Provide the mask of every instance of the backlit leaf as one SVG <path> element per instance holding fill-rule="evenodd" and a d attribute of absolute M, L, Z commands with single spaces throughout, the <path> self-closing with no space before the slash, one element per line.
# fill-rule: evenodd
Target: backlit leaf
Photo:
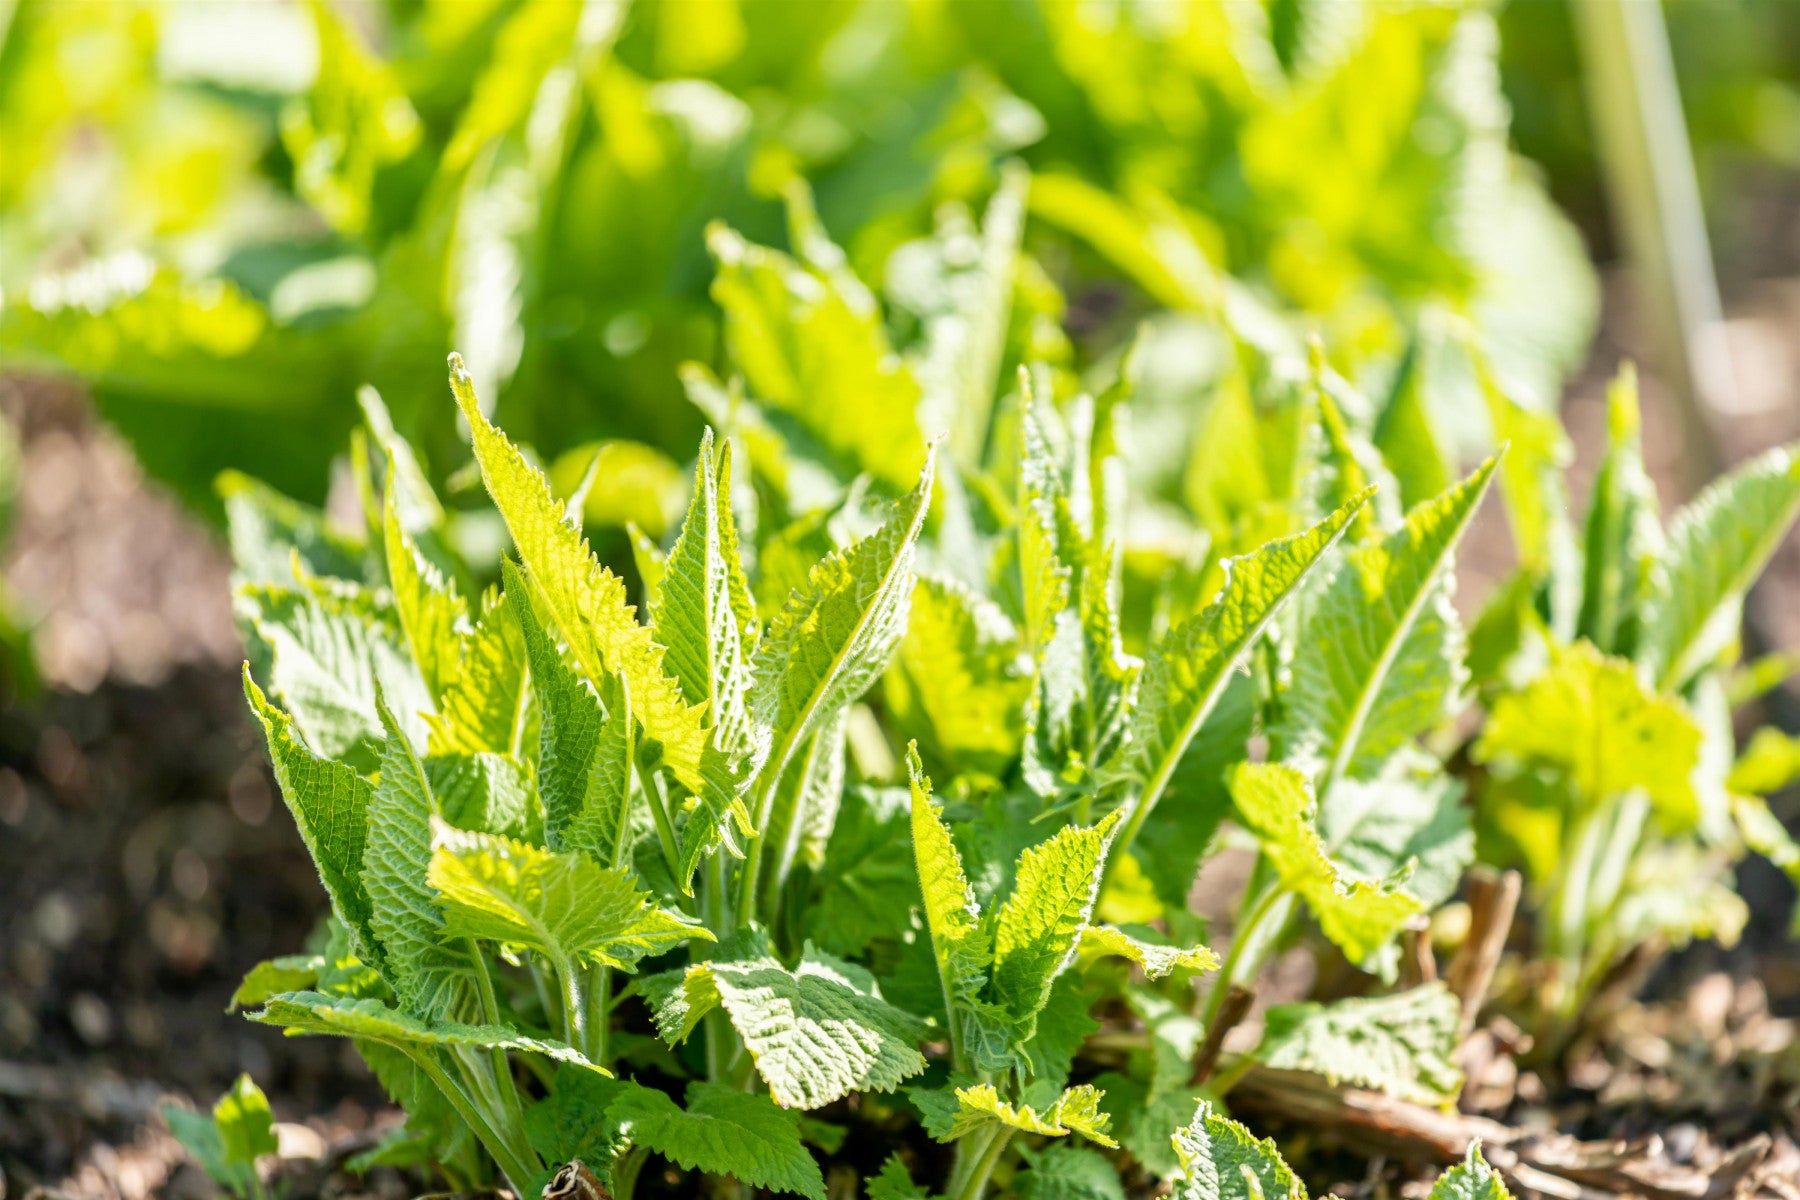
<path fill-rule="evenodd" d="M 1241 764 L 1232 774 L 1231 789 L 1239 820 L 1256 836 L 1285 889 L 1300 895 L 1317 918 L 1325 935 L 1354 962 L 1363 961 L 1388 942 L 1410 918 L 1424 910 L 1418 899 L 1375 880 L 1348 877 L 1330 858 L 1316 828 L 1312 792 L 1304 775 L 1294 768 L 1278 763 Z"/>

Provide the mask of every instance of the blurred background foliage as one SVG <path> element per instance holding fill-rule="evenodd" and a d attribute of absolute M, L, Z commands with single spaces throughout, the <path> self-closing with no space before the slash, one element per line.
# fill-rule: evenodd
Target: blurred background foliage
<path fill-rule="evenodd" d="M 1298 349 L 1312 333 L 1367 396 L 1422 395 L 1434 433 L 1466 453 L 1493 439 L 1466 352 L 1472 345 L 1524 407 L 1551 409 L 1594 330 L 1598 293 L 1580 232 L 1552 203 L 1542 179 L 1603 253 L 1608 246 L 1566 10 L 1551 0 L 1455 5 L 1356 0 L 814 0 L 314 0 L 310 3 L 0 0 L 0 351 L 7 367 L 75 372 L 152 473 L 215 515 L 214 476 L 232 467 L 315 501 L 357 416 L 356 387 L 371 383 L 441 478 L 465 460 L 443 384 L 443 354 L 458 348 L 507 429 L 577 476 L 596 442 L 651 495 L 670 487 L 703 418 L 684 396 L 679 366 L 725 362 L 705 229 L 719 219 L 755 243 L 783 243 L 783 190 L 805 178 L 825 228 L 886 305 L 895 349 L 905 353 L 950 282 L 906 249 L 936 235 L 953 249 L 1014 158 L 1032 169 L 1015 321 L 1049 318 L 1012 344 L 1076 372 L 1106 368 L 1144 326 L 1140 490 L 1179 498 L 1198 406 L 1231 374 L 1233 348 Z M 1706 184 L 1723 194 L 1735 172 L 1800 168 L 1800 7 L 1677 0 L 1667 5 Z M 589 517 L 656 525 L 656 503 Z"/>

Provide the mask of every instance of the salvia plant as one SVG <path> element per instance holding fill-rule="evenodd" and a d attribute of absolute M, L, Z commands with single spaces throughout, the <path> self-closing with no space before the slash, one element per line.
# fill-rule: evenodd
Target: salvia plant
<path fill-rule="evenodd" d="M 432 1164 L 457 1186 L 503 1180 L 522 1195 L 576 1181 L 629 1197 L 651 1156 L 731 1190 L 827 1194 L 818 1156 L 863 1178 L 870 1197 L 1123 1196 L 1124 1180 L 1165 1179 L 1182 1198 L 1305 1196 L 1275 1148 L 1224 1114 L 1234 1085 L 1258 1066 L 1313 1073 L 1434 1106 L 1455 1102 L 1460 1001 L 1440 984 L 1398 988 L 1401 935 L 1425 931 L 1476 856 L 1526 869 L 1534 891 L 1533 963 L 1506 997 L 1558 1032 L 1635 947 L 1733 933 L 1743 919 L 1726 874 L 1747 847 L 1792 867 L 1800 857 L 1757 797 L 1794 777 L 1793 743 L 1762 733 L 1734 763 L 1729 711 L 1784 668 L 1733 668 L 1743 595 L 1800 506 L 1800 467 L 1789 450 L 1750 463 L 1663 525 L 1639 457 L 1630 380 L 1614 389 L 1612 441 L 1582 533 L 1568 526 L 1561 428 L 1511 397 L 1473 340 L 1467 345 L 1500 451 L 1459 477 L 1405 363 L 1373 398 L 1285 334 L 1225 322 L 1226 364 L 1179 478 L 1148 495 L 1129 446 L 1145 365 L 1127 353 L 1090 393 L 1071 372 L 1054 302 L 1017 253 L 1025 178 L 1010 174 L 979 223 L 963 212 L 903 252 L 917 289 L 881 306 L 793 189 L 789 254 L 711 229 L 729 377 L 690 366 L 683 385 L 713 426 L 697 447 L 687 512 L 664 542 L 639 532 L 617 573 L 584 542 L 580 519 L 598 491 L 624 486 L 598 463 L 563 493 L 492 421 L 459 358 L 449 381 L 497 522 L 445 508 L 373 392 L 351 454 L 352 528 L 235 475 L 223 482 L 250 656 L 244 682 L 284 795 L 332 901 L 313 952 L 259 966 L 236 997 L 266 1025 L 351 1038 L 408 1120 L 371 1160 Z M 1193 1059 L 1229 991 L 1296 946 L 1352 969 L 1351 997 L 1272 1008 L 1258 1044 L 1200 1079 Z M 1466 629 L 1455 602 L 1455 552 L 1490 491 L 1501 492 L 1521 564 Z M 1229 938 L 1216 947 L 1189 899 L 1202 866 L 1227 849 L 1248 863 Z M 1497 1176 L 1472 1152 L 1433 1196 L 1504 1196 Z"/>

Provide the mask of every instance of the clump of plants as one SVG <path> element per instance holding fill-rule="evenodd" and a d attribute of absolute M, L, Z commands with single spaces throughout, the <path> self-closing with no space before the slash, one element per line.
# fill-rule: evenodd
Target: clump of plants
<path fill-rule="evenodd" d="M 449 380 L 493 514 L 447 511 L 373 393 L 351 455 L 355 529 L 235 476 L 224 487 L 250 656 L 244 679 L 281 787 L 332 901 L 314 952 L 260 966 L 236 997 L 256 1022 L 351 1039 L 408 1119 L 373 1159 L 430 1166 L 453 1185 L 631 1196 L 653 1160 L 732 1189 L 825 1197 L 828 1177 L 859 1177 L 869 1197 L 1109 1195 L 1164 1180 L 1183 1198 L 1305 1196 L 1277 1149 L 1226 1115 L 1236 1085 L 1260 1068 L 1304 1073 L 1447 1107 L 1462 1087 L 1454 1053 L 1469 1015 L 1442 983 L 1402 984 L 1401 943 L 1417 945 L 1476 857 L 1528 869 L 1537 924 L 1510 1003 L 1567 1032 L 1598 981 L 1635 946 L 1734 933 L 1726 871 L 1744 849 L 1800 860 L 1756 795 L 1793 777 L 1792 745 L 1761 734 L 1734 767 L 1729 708 L 1778 672 L 1732 668 L 1742 596 L 1800 506 L 1800 465 L 1784 450 L 1741 469 L 1662 528 L 1638 457 L 1629 384 L 1615 392 L 1613 442 L 1582 537 L 1566 524 L 1560 429 L 1480 375 L 1499 450 L 1463 476 L 1440 448 L 1412 373 L 1369 398 L 1295 341 L 1222 328 L 1230 352 L 1174 488 L 1146 495 L 1130 447 L 1144 352 L 1122 355 L 1090 390 L 1070 371 L 1052 288 L 1034 287 L 1017 249 L 1024 176 L 1011 176 L 980 222 L 952 212 L 939 236 L 912 243 L 910 310 L 887 314 L 817 224 L 804 191 L 791 193 L 791 255 L 712 229 L 729 376 L 690 366 L 683 385 L 713 426 L 697 447 L 687 511 L 664 543 L 637 532 L 630 563 L 602 564 L 584 540 L 579 516 L 613 480 L 598 466 L 563 493 L 492 420 L 458 358 Z M 1261 1041 L 1244 1053 L 1201 1055 L 1231 996 L 1295 946 L 1347 969 L 1352 986 L 1268 1012 Z M 1466 630 L 1454 601 L 1456 552 L 1490 489 L 1502 492 L 1523 564 Z M 1216 939 L 1189 903 L 1201 867 L 1227 850 L 1250 863 L 1228 937 Z M 1503 1196 L 1500 1180 L 1472 1150 L 1433 1195 Z"/>

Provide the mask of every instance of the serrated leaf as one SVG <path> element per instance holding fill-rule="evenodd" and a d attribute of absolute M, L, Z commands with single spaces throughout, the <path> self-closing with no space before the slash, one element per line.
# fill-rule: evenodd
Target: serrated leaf
<path fill-rule="evenodd" d="M 400 470 L 390 456 L 383 513 L 383 533 L 389 583 L 393 593 L 398 622 L 432 701 L 439 701 L 460 670 L 463 645 L 463 629 L 468 619 L 467 607 L 451 580 L 446 579 L 421 553 L 402 524 L 399 498 L 396 492 Z"/>
<path fill-rule="evenodd" d="M 380 941 L 387 971 L 403 1010 L 429 1019 L 443 1015 L 470 967 L 466 954 L 445 946 L 445 923 L 427 879 L 431 855 L 431 827 L 435 809 L 431 788 L 422 763 L 384 703 L 379 710 L 387 732 L 380 761 L 380 774 L 369 799 L 362 871 L 371 906 L 370 929 Z"/>
<path fill-rule="evenodd" d="M 531 689 L 527 680 L 525 649 L 522 634 L 512 609 L 498 589 L 491 589 L 482 597 L 481 612 L 472 630 L 462 637 L 458 667 L 440 700 L 437 713 L 427 715 L 428 751 L 432 756 L 486 753 L 517 755 L 526 747 L 533 717 Z"/>
<path fill-rule="evenodd" d="M 236 592 L 236 608 L 271 652 L 269 685 L 310 747 L 329 759 L 364 758 L 372 764 L 374 748 L 384 736 L 376 707 L 377 692 L 384 694 L 410 735 L 423 734 L 421 713 L 431 710 L 431 701 L 396 620 L 365 592 L 306 586 L 288 588 L 246 584 Z"/>
<path fill-rule="evenodd" d="M 213 1109 L 213 1121 L 226 1162 L 253 1167 L 257 1157 L 277 1153 L 279 1147 L 273 1128 L 273 1118 L 267 1099 L 248 1074 L 241 1074 L 220 1098 Z"/>
<path fill-rule="evenodd" d="M 1392 995 L 1343 999 L 1329 1004 L 1306 1003 L 1275 1006 L 1267 1014 L 1263 1041 L 1254 1053 L 1258 1060 L 1273 1068 L 1318 1073 L 1332 1084 L 1349 1083 L 1424 1105 L 1444 1105 L 1454 1101 L 1462 1086 L 1463 1074 L 1452 1060 L 1457 1047 L 1460 1002 L 1444 985 L 1434 983 Z"/>
<path fill-rule="evenodd" d="M 1118 1143 L 1109 1135 L 1110 1117 L 1098 1107 L 1103 1094 L 1090 1083 L 1066 1089 L 1041 1114 L 1030 1104 L 1014 1104 L 1002 1099 L 993 1084 L 981 1084 L 955 1090 L 959 1108 L 946 1134 L 937 1138 L 941 1141 L 953 1141 L 979 1129 L 996 1124 L 1039 1136 L 1062 1137 L 1074 1133 L 1103 1146 L 1116 1147 Z"/>
<path fill-rule="evenodd" d="M 876 533 L 843 551 L 833 553 L 812 568 L 805 588 L 791 595 L 756 652 L 753 705 L 758 725 L 770 731 L 771 750 L 759 784 L 758 823 L 766 823 L 775 788 L 797 750 L 830 716 L 854 702 L 880 675 L 904 631 L 912 588 L 913 549 L 928 509 L 933 467 L 929 456 L 916 487 L 898 503 L 891 517 Z"/>
<path fill-rule="evenodd" d="M 605 712 L 593 688 L 567 665 L 539 619 L 514 566 L 503 563 L 506 587 L 521 629 L 539 711 L 538 784 L 544 810 L 546 844 L 554 852 L 584 852 L 603 866 L 620 866 L 628 846 L 633 740 L 628 695 L 619 687 L 610 688 L 612 703 Z"/>
<path fill-rule="evenodd" d="M 578 529 L 571 525 L 545 479 L 480 411 L 471 379 L 458 360 L 452 360 L 451 386 L 472 432 L 475 454 L 487 486 L 510 531 L 534 600 L 555 622 L 583 674 L 593 681 L 618 673 L 630 691 L 633 712 L 648 737 L 661 743 L 663 760 L 681 784 L 698 794 L 711 786 L 701 766 L 706 741 L 702 709 L 687 702 L 675 680 L 664 671 L 663 652 L 626 602 L 624 584 L 593 557 Z"/>
<path fill-rule="evenodd" d="M 1075 1057 L 1091 1034 L 1100 1028 L 1100 1023 L 1090 1014 L 1097 997 L 1070 970 L 1058 977 L 1043 1008 L 1039 1012 L 1031 1037 L 1019 1046 L 1018 1052 L 1035 1086 L 1049 1085 L 1059 1087 L 1066 1083 Z"/>
<path fill-rule="evenodd" d="M 368 1040 L 400 1048 L 467 1046 L 534 1052 L 564 1063 L 607 1074 L 570 1046 L 556 1041 L 524 1036 L 511 1026 L 498 1024 L 470 1025 L 452 1021 L 429 1021 L 393 1008 L 374 998 L 333 997 L 316 992 L 296 992 L 270 998 L 261 1010 L 247 1015 L 250 1020 L 283 1028 L 288 1035 L 336 1035 Z"/>
<path fill-rule="evenodd" d="M 1290 685 L 1284 691 L 1281 713 L 1270 735 L 1286 761 L 1315 760 L 1322 764 L 1322 792 L 1340 778 L 1368 778 L 1400 745 L 1441 721 L 1463 684 L 1462 637 L 1450 602 L 1447 576 L 1452 554 L 1496 470 L 1498 459 L 1489 459 L 1465 481 L 1411 510 L 1401 528 L 1378 544 L 1352 548 L 1331 578 L 1302 602 Z"/>
<path fill-rule="evenodd" d="M 1226 582 L 1219 597 L 1199 615 L 1166 634 L 1150 653 L 1139 688 L 1129 743 L 1107 778 L 1137 783 L 1140 789 L 1131 812 L 1156 803 L 1209 714 L 1218 706 L 1230 683 L 1236 664 L 1370 497 L 1367 490 L 1304 533 L 1267 544 L 1251 554 L 1225 561 Z"/>
<path fill-rule="evenodd" d="M 707 705 L 713 743 L 732 756 L 749 751 L 753 735 L 748 704 L 752 658 L 757 632 L 755 610 L 739 555 L 737 529 L 731 507 L 731 443 L 723 443 L 715 463 L 710 427 L 703 437 L 695 470 L 694 492 L 680 531 L 660 574 L 656 635 L 667 648 L 665 661 L 690 703 Z"/>
<path fill-rule="evenodd" d="M 894 1152 L 885 1160 L 879 1173 L 866 1181 L 866 1200 L 928 1200 L 929 1190 L 915 1183 L 899 1154 Z"/>
<path fill-rule="evenodd" d="M 542 816 L 537 803 L 534 783 L 526 766 L 507 755 L 486 752 L 473 754 L 450 754 L 428 758 L 423 764 L 437 803 L 438 814 L 451 825 L 472 832 L 497 834 L 536 844 L 543 840 Z"/>
<path fill-rule="evenodd" d="M 1207 946 L 1185 948 L 1145 942 L 1112 925 L 1090 925 L 1081 930 L 1080 949 L 1084 956 L 1118 956 L 1140 965 L 1150 979 L 1160 979 L 1179 969 L 1202 971 L 1216 970 L 1220 964 L 1219 956 Z"/>
<path fill-rule="evenodd" d="M 908 927 L 908 914 L 917 904 L 919 892 L 909 829 L 909 794 L 903 789 L 851 787 L 845 793 L 820 867 L 813 879 L 813 900 L 804 906 L 801 914 L 806 934 L 825 951 L 843 956 L 857 955 L 881 938 L 898 938 Z"/>
<path fill-rule="evenodd" d="M 993 1028 L 1005 1020 L 982 999 L 993 958 L 993 934 L 984 924 L 959 854 L 914 748 L 909 748 L 907 759 L 911 791 L 911 826 L 914 860 L 954 1050 L 971 1058 L 990 1042 Z"/>
<path fill-rule="evenodd" d="M 628 871 L 600 867 L 584 854 L 558 854 L 497 835 L 470 833 L 441 826 L 437 832 L 428 876 L 438 893 L 449 933 L 524 947 L 546 955 L 562 970 L 583 959 L 631 971 L 640 959 L 667 951 L 693 938 L 712 940 L 712 934 L 681 916 L 655 906 Z"/>
<path fill-rule="evenodd" d="M 735 1179 L 747 1185 L 825 1200 L 825 1185 L 817 1163 L 801 1142 L 798 1115 L 778 1107 L 764 1097 L 745 1093 L 723 1084 L 700 1082 L 689 1085 L 685 1110 L 660 1091 L 633 1084 L 607 1109 L 607 1115 L 633 1143 L 652 1150 L 685 1170 L 698 1170 Z"/>
<path fill-rule="evenodd" d="M 1650 592 L 1652 568 L 1662 553 L 1663 535 L 1658 514 L 1656 492 L 1644 467 L 1639 434 L 1640 421 L 1635 374 L 1626 366 L 1608 389 L 1608 446 L 1595 477 L 1584 536 L 1584 587 L 1576 632 L 1604 651 L 1631 657 L 1638 639 L 1639 623 L 1644 611 L 1656 607 Z"/>
<path fill-rule="evenodd" d="M 1014 889 L 998 912 L 994 936 L 993 993 L 997 1002 L 1028 1030 L 1044 1005 L 1056 976 L 1073 960 L 1078 940 L 1092 913 L 1112 833 L 1120 816 L 1115 811 L 1090 828 L 1067 826 L 1039 845 L 1027 849 L 1020 858 Z"/>
<path fill-rule="evenodd" d="M 915 583 L 905 635 L 883 685 L 888 711 L 900 735 L 921 740 L 927 757 L 956 774 L 974 771 L 999 779 L 1017 754 L 1022 734 L 1022 708 L 1033 683 L 1019 668 L 1020 643 L 1016 632 L 1000 607 L 959 582 L 924 576 Z"/>
<path fill-rule="evenodd" d="M 1299 770 L 1279 763 L 1245 763 L 1233 770 L 1230 787 L 1239 819 L 1258 840 L 1284 888 L 1301 896 L 1315 915 L 1324 934 L 1354 962 L 1362 962 L 1389 941 L 1409 919 L 1424 910 L 1414 897 L 1373 880 L 1349 878 L 1329 856 L 1314 824 L 1314 806 L 1309 782 Z"/>
<path fill-rule="evenodd" d="M 1031 1155 L 1028 1169 L 1016 1178 L 1015 1187 L 1021 1200 L 1126 1200 L 1118 1167 L 1103 1154 L 1087 1148 L 1054 1143 Z"/>
<path fill-rule="evenodd" d="M 1700 801 L 1693 783 L 1703 734 L 1680 702 L 1649 692 L 1629 662 L 1605 656 L 1586 642 L 1554 650 L 1550 667 L 1523 689 L 1498 698 L 1473 752 L 1476 760 L 1513 770 L 1532 769 L 1554 772 L 1572 792 L 1572 800 L 1584 810 L 1635 789 L 1643 789 L 1669 829 L 1691 829 L 1700 819 Z"/>
<path fill-rule="evenodd" d="M 643 984 L 661 1035 L 672 1043 L 685 1039 L 711 1007 L 722 1006 L 737 1030 L 776 1103 L 788 1108 L 814 1109 L 856 1091 L 887 1092 L 926 1066 L 916 1046 L 927 1030 L 923 1021 L 885 1002 L 868 971 L 808 947 L 791 971 L 775 957 L 765 934 L 748 930 L 721 945 L 714 956 L 689 966 L 683 975 L 648 977 Z"/>
<path fill-rule="evenodd" d="M 1177 1200 L 1306 1200 L 1306 1190 L 1281 1157 L 1272 1140 L 1257 1140 L 1242 1124 L 1217 1114 L 1210 1102 L 1201 1100 L 1190 1123 L 1172 1135 L 1180 1170 L 1171 1195 Z"/>
<path fill-rule="evenodd" d="M 1725 650 L 1737 635 L 1743 599 L 1800 511 L 1800 448 L 1789 446 L 1771 450 L 1715 482 L 1673 518 L 1656 580 L 1656 600 L 1642 655 L 1663 690 L 1676 690 Z"/>
<path fill-rule="evenodd" d="M 1428 1200 L 1513 1200 L 1500 1174 L 1487 1164 L 1480 1151 L 1479 1138 L 1470 1142 L 1464 1162 L 1456 1165 L 1441 1175 L 1432 1187 Z"/>
<path fill-rule="evenodd" d="M 380 944 L 370 925 L 372 906 L 362 875 L 372 785 L 348 765 L 316 755 L 294 737 L 292 718 L 270 704 L 245 664 L 243 675 L 246 696 L 263 729 L 278 785 L 330 897 L 333 912 L 350 932 L 357 956 L 379 970 L 382 962 Z"/>
<path fill-rule="evenodd" d="M 610 1117 L 608 1110 L 633 1084 L 574 1067 L 562 1066 L 557 1069 L 553 1088 L 545 1098 L 532 1106 L 525 1113 L 525 1130 L 534 1149 L 550 1164 L 562 1164 L 578 1159 L 604 1183 L 611 1183 L 609 1168 L 615 1154 L 628 1144 L 616 1121 Z"/>
<path fill-rule="evenodd" d="M 363 578 L 365 548 L 356 540 L 328 527 L 323 511 L 293 500 L 258 481 L 232 470 L 221 473 L 215 485 L 224 507 L 235 581 L 290 586 L 300 583 L 292 568 L 296 553 L 304 569 L 313 575 L 355 580 Z"/>

